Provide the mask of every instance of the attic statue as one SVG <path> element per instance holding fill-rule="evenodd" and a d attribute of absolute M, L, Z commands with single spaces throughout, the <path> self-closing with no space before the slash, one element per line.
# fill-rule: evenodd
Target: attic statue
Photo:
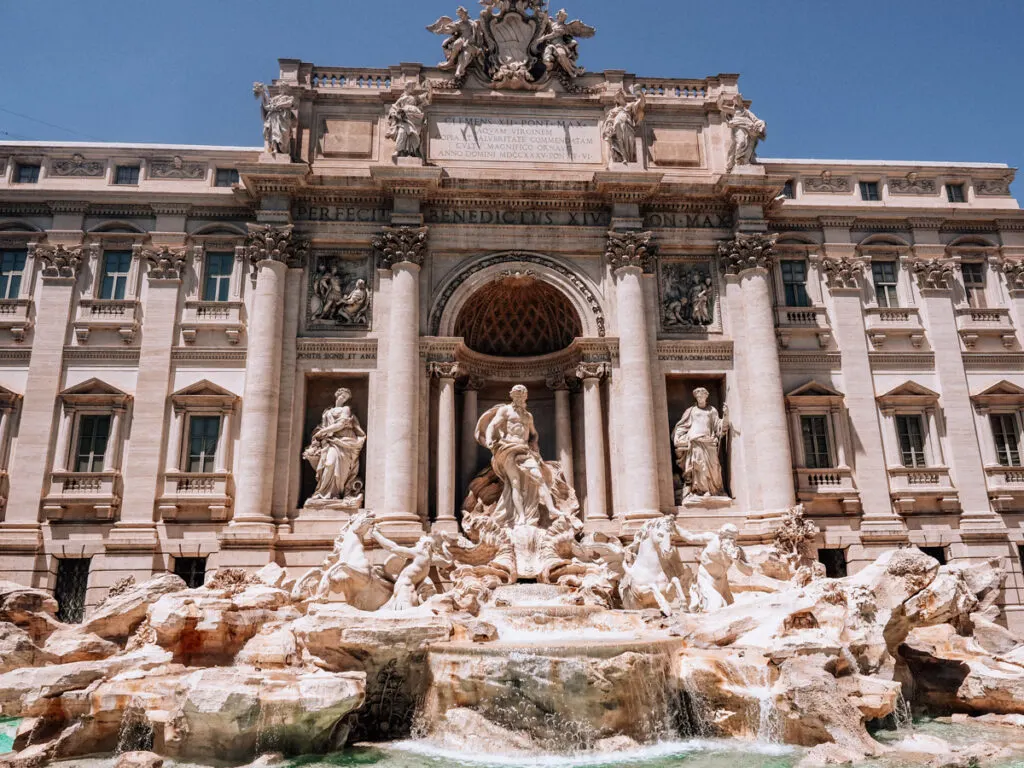
<path fill-rule="evenodd" d="M 290 156 L 292 147 L 292 131 L 294 120 L 294 98 L 286 94 L 280 94 L 272 97 L 267 86 L 259 81 L 253 84 L 253 95 L 261 100 L 261 112 L 263 120 L 263 134 L 266 152 L 274 155 L 281 154 Z"/>

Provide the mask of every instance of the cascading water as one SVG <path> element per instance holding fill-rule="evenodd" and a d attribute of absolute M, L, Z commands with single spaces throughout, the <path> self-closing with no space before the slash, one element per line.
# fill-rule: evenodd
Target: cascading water
<path fill-rule="evenodd" d="M 145 709 L 139 701 L 133 699 L 125 709 L 122 716 L 115 754 L 138 751 L 148 751 L 153 749 L 154 739 L 154 727 L 147 717 Z"/>

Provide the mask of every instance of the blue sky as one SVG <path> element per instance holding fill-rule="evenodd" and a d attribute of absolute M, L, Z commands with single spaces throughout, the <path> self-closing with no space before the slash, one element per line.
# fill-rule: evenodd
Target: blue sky
<path fill-rule="evenodd" d="M 590 70 L 625 69 L 638 75 L 696 77 L 723 72 L 740 72 L 742 91 L 770 128 L 763 156 L 1004 162 L 1019 168 L 1024 162 L 1024 42 L 1024 0 L 676 0 L 563 0 L 571 14 L 599 28 L 597 38 L 582 43 L 581 63 Z M 251 82 L 275 77 L 278 57 L 297 58 L 324 65 L 387 66 L 405 61 L 438 62 L 441 40 L 423 29 L 440 15 L 454 15 L 457 0 L 0 0 L 0 73 L 0 139 L 93 140 L 248 145 L 260 143 L 258 108 L 251 94 Z M 1024 179 L 1013 185 L 1017 198 L 1024 196 Z M 462 0 L 475 12 L 477 0 Z"/>

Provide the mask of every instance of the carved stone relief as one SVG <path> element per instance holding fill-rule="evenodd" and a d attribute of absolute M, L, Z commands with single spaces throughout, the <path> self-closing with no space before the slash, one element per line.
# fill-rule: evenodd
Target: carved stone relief
<path fill-rule="evenodd" d="M 833 176 L 831 172 L 826 170 L 819 177 L 805 177 L 802 179 L 804 191 L 815 193 L 847 193 L 851 191 L 852 187 L 851 178 L 847 176 Z"/>
<path fill-rule="evenodd" d="M 661 293 L 662 330 L 672 333 L 703 332 L 716 323 L 716 311 L 717 294 L 710 263 L 662 262 L 659 271 L 659 282 Z"/>
<path fill-rule="evenodd" d="M 937 180 L 930 178 L 921 178 L 915 173 L 910 173 L 904 178 L 890 178 L 888 182 L 889 189 L 892 194 L 913 195 L 936 194 L 938 187 Z"/>
<path fill-rule="evenodd" d="M 974 182 L 974 187 L 976 195 L 983 196 L 1007 196 L 1011 194 L 1010 189 L 1010 179 L 1006 178 L 1002 179 L 979 179 Z"/>
<path fill-rule="evenodd" d="M 51 174 L 56 177 L 100 177 L 104 176 L 105 165 L 103 161 L 94 161 L 86 160 L 83 155 L 76 153 L 69 159 L 55 160 L 52 165 Z"/>
<path fill-rule="evenodd" d="M 200 181 L 205 179 L 207 167 L 206 163 L 195 163 L 185 162 L 180 155 L 173 158 L 149 161 L 148 168 L 149 177 L 153 179 L 171 179 Z"/>
<path fill-rule="evenodd" d="M 342 251 L 338 252 L 317 252 L 313 255 L 308 284 L 306 327 L 310 330 L 332 330 L 341 329 L 364 330 L 370 327 L 372 296 L 370 268 L 370 259 L 363 251 Z"/>

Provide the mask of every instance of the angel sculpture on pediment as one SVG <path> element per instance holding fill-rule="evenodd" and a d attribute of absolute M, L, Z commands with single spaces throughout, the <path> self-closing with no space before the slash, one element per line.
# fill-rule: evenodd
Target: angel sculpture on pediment
<path fill-rule="evenodd" d="M 457 19 L 454 20 L 447 16 L 443 16 L 426 29 L 432 33 L 449 36 L 442 45 L 446 60 L 437 66 L 443 71 L 453 71 L 456 81 L 463 80 L 472 64 L 482 62 L 484 54 L 484 40 L 480 22 L 472 19 L 464 6 L 457 9 Z"/>
<path fill-rule="evenodd" d="M 547 18 L 547 30 L 537 39 L 537 46 L 543 50 L 542 59 L 548 72 L 561 73 L 572 79 L 584 74 L 585 70 L 577 65 L 579 55 L 577 38 L 592 38 L 596 33 L 596 29 L 578 20 L 569 21 L 566 9 L 560 9 L 553 19 Z"/>

